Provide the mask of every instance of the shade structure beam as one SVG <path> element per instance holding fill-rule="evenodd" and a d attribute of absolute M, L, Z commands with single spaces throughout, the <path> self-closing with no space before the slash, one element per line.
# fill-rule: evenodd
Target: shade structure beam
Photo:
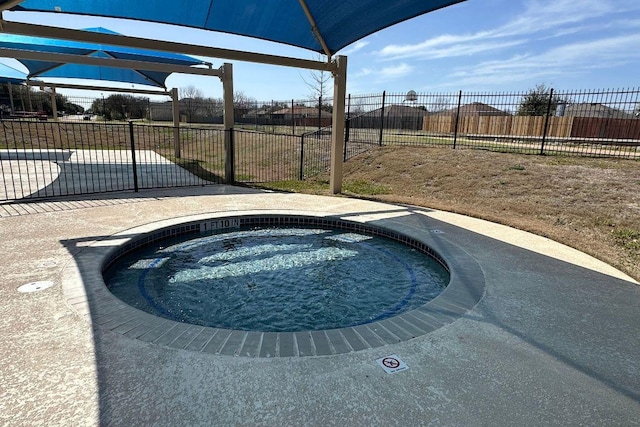
<path fill-rule="evenodd" d="M 298 0 L 308 20 L 311 25 L 311 30 L 315 37 L 321 45 L 324 52 L 328 59 L 331 59 L 332 53 L 327 45 L 318 28 L 314 18 L 311 12 L 306 4 L 305 0 Z"/>
<path fill-rule="evenodd" d="M 166 89 L 166 86 L 163 81 L 161 81 L 154 79 L 149 76 L 142 73 L 138 70 L 131 70 L 138 75 L 143 79 L 148 81 L 152 83 L 152 85 L 160 87 Z M 109 58 L 118 59 L 110 53 L 106 52 L 105 53 Z M 98 52 L 93 52 L 96 53 Z"/>
<path fill-rule="evenodd" d="M 24 0 L 10 0 L 12 1 L 8 1 L 0 5 L 0 15 L 3 11 L 8 10 L 16 6 Z"/>
<path fill-rule="evenodd" d="M 122 59 L 90 57 L 71 54 L 53 53 L 0 47 L 0 57 L 5 57 L 19 59 L 26 59 L 55 62 L 60 63 L 69 63 L 98 66 L 144 70 L 200 75 L 221 77 L 221 73 L 219 69 L 202 68 L 191 67 L 183 65 L 170 64 L 132 60 Z M 30 75 L 27 77 L 35 77 Z"/>
<path fill-rule="evenodd" d="M 335 72 L 335 64 L 330 62 L 309 60 L 282 56 L 211 47 L 174 42 L 162 41 L 113 34 L 95 33 L 88 31 L 70 29 L 2 20 L 0 26 L 1 32 L 30 36 L 68 40 L 91 43 L 103 44 L 169 52 L 179 52 L 186 55 L 192 55 L 265 64 L 331 72 Z"/>
<path fill-rule="evenodd" d="M 143 89 L 121 88 L 112 87 L 108 86 L 88 85 L 61 83 L 51 83 L 38 80 L 37 81 L 27 80 L 26 84 L 29 86 L 42 88 L 46 87 L 55 88 L 69 89 L 86 90 L 107 91 L 126 93 L 144 94 L 151 95 L 159 95 L 170 96 L 171 92 L 167 90 L 147 90 Z"/>

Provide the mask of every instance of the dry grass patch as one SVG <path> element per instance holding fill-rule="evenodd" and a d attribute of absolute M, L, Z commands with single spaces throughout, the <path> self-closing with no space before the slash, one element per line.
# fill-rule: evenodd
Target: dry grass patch
<path fill-rule="evenodd" d="M 404 203 L 459 213 L 489 220 L 545 236 L 583 251 L 620 269 L 640 281 L 640 162 L 631 160 L 603 159 L 508 154 L 474 150 L 455 150 L 448 148 L 385 147 L 364 154 L 347 162 L 344 169 L 345 193 L 389 202 Z M 315 186 L 309 185 L 299 190 L 304 192 L 327 193 L 326 184 Z M 370 188 L 383 188 L 383 192 L 371 192 Z M 367 183 L 349 187 L 348 182 Z M 322 177 L 318 182 L 325 183 L 327 177 Z"/>

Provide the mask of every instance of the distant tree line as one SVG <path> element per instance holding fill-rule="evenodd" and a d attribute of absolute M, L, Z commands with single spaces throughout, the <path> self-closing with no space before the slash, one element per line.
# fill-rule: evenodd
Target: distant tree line
<path fill-rule="evenodd" d="M 523 98 L 520 103 L 516 114 L 520 116 L 535 116 L 554 115 L 559 104 L 566 104 L 570 101 L 551 93 L 551 88 L 547 88 L 545 84 L 538 84 L 535 88 L 531 89 Z"/>
<path fill-rule="evenodd" d="M 141 119 L 146 118 L 149 104 L 149 99 L 145 97 L 137 97 L 132 95 L 122 94 L 114 94 L 107 97 L 94 100 L 89 111 L 95 114 L 101 116 L 106 120 L 114 120 Z"/>
<path fill-rule="evenodd" d="M 48 115 L 52 115 L 53 111 L 50 94 L 43 92 L 34 90 L 31 86 L 21 85 L 12 85 L 10 94 L 8 85 L 0 85 L 0 103 L 3 111 L 9 111 L 11 107 L 11 96 L 13 100 L 14 111 L 40 111 L 44 112 Z M 84 112 L 84 107 L 70 102 L 66 96 L 56 93 L 55 98 L 56 108 L 59 114 L 76 114 Z"/>

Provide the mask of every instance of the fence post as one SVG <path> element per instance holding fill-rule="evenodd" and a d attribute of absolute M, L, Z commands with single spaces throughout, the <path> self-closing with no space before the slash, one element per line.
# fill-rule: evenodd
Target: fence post
<path fill-rule="evenodd" d="M 229 185 L 234 184 L 235 178 L 235 171 L 234 135 L 234 131 L 235 115 L 233 97 L 233 66 L 229 63 L 224 63 L 222 67 L 223 74 L 222 78 L 223 88 L 224 115 L 223 120 L 225 132 L 224 134 L 225 138 L 224 142 L 225 156 L 225 183 Z"/>
<path fill-rule="evenodd" d="M 343 149 L 343 161 L 347 161 L 347 143 L 349 142 L 350 134 L 350 111 L 351 97 L 349 93 L 348 98 L 347 109 L 347 113 L 345 123 L 345 141 Z"/>
<path fill-rule="evenodd" d="M 379 137 L 379 146 L 383 146 L 383 141 L 384 121 L 384 111 L 385 107 L 386 91 L 383 91 L 382 100 L 381 113 L 380 120 L 381 118 Z"/>
<path fill-rule="evenodd" d="M 54 121 L 58 121 L 58 114 L 56 98 L 56 91 L 55 86 L 50 86 L 51 92 L 50 91 L 50 96 L 52 111 L 52 117 Z"/>
<path fill-rule="evenodd" d="M 546 138 L 547 136 L 549 119 L 550 113 L 553 97 L 554 90 L 552 87 L 550 90 L 549 97 L 545 119 L 542 139 L 540 153 L 538 154 L 543 155 L 544 155 L 544 150 Z"/>
<path fill-rule="evenodd" d="M 234 139 L 235 135 L 233 128 L 225 129 L 226 138 L 225 139 L 225 169 L 224 174 L 225 184 L 232 185 L 236 183 L 236 148 Z"/>
<path fill-rule="evenodd" d="M 132 166 L 134 185 L 134 191 L 137 192 L 139 191 L 138 182 L 137 167 L 136 160 L 135 147 L 134 132 L 133 125 L 133 121 L 129 121 L 129 126 L 130 140 L 132 159 Z"/>
<path fill-rule="evenodd" d="M 318 111 L 318 131 L 320 131 L 322 126 L 321 115 L 322 108 L 321 110 L 322 104 L 322 96 L 319 96 Z"/>
<path fill-rule="evenodd" d="M 173 87 L 171 91 L 172 103 L 173 131 L 174 154 L 177 159 L 181 158 L 180 130 L 180 112 L 178 96 L 178 89 Z"/>
<path fill-rule="evenodd" d="M 8 89 L 10 101 L 10 114 L 15 114 L 14 100 L 13 96 L 12 85 L 9 81 L 7 84 L 8 85 Z"/>
<path fill-rule="evenodd" d="M 295 135 L 295 108 L 294 101 L 292 98 L 291 103 L 291 113 L 292 131 L 292 135 Z"/>
<path fill-rule="evenodd" d="M 454 136 L 453 149 L 456 149 L 458 130 L 459 118 L 461 105 L 462 91 L 460 89 L 459 93 L 457 106 L 455 119 L 454 130 Z"/>
<path fill-rule="evenodd" d="M 271 106 L 270 110 L 272 114 L 270 115 L 271 117 L 271 132 L 272 134 L 275 133 L 275 123 L 273 118 L 273 114 L 275 111 L 275 104 L 273 98 L 271 102 Z"/>
<path fill-rule="evenodd" d="M 301 182 L 304 178 L 304 172 L 303 174 L 304 168 L 304 136 L 305 138 L 304 132 L 301 136 L 301 143 L 300 158 L 299 179 Z"/>

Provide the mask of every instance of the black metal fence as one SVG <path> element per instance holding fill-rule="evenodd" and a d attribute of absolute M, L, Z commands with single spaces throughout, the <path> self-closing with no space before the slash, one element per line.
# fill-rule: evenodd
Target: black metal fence
<path fill-rule="evenodd" d="M 234 181 L 239 182 L 265 182 L 295 180 L 300 176 L 300 166 L 301 138 L 297 136 L 284 134 L 259 132 L 242 130 L 234 130 L 233 134 L 234 148 Z"/>
<path fill-rule="evenodd" d="M 637 158 L 640 153 L 640 89 L 588 91 L 555 91 L 550 88 L 539 87 L 532 91 L 516 93 L 463 93 L 417 94 L 413 92 L 406 94 L 390 94 L 350 97 L 347 102 L 347 138 L 350 143 L 374 143 L 378 145 L 449 146 L 453 148 L 473 148 L 504 152 L 535 154 L 557 154 L 605 157 Z"/>
<path fill-rule="evenodd" d="M 150 188 L 190 186 L 225 182 L 225 133 L 230 132 L 233 149 L 232 181 L 249 183 L 304 179 L 329 169 L 331 154 L 331 126 L 321 127 L 322 113 L 311 117 L 311 126 L 296 118 L 297 113 L 317 111 L 320 104 L 326 109 L 333 103 L 329 99 L 297 110 L 295 101 L 274 121 L 267 124 L 237 124 L 235 130 L 225 131 L 219 126 L 173 126 L 153 124 L 145 120 L 115 123 L 73 116 L 50 122 L 46 117 L 15 117 L 0 121 L 0 201 L 5 201 Z M 479 149 L 526 154 L 571 155 L 640 159 L 640 89 L 599 91 L 559 92 L 544 88 L 534 91 L 519 93 L 382 94 L 365 96 L 348 96 L 346 107 L 344 161 L 368 150 L 383 146 L 447 147 L 454 149 Z"/>
<path fill-rule="evenodd" d="M 33 120 L 5 120 L 0 123 L 0 200 L 17 200 L 154 188 L 202 185 L 222 182 L 224 174 L 224 131 L 213 129 L 175 128 L 162 126 L 136 125 L 132 122 L 123 124 L 48 122 Z"/>

